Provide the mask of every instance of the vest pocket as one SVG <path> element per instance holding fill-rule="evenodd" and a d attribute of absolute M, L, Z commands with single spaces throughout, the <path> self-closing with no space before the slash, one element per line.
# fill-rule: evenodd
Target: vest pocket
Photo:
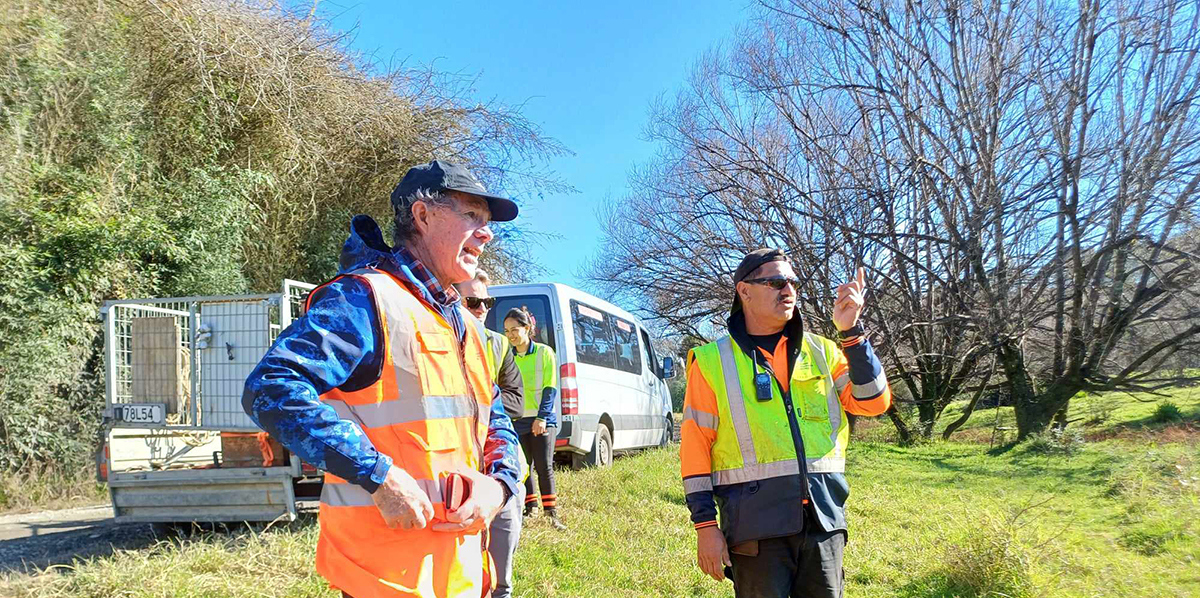
<path fill-rule="evenodd" d="M 827 394 L 828 390 L 826 379 L 818 373 L 811 377 L 794 380 L 792 385 L 793 393 L 793 401 L 799 410 L 802 419 L 812 422 L 829 422 L 829 411 Z"/>
<path fill-rule="evenodd" d="M 467 394 L 466 385 L 455 346 L 456 341 L 449 331 L 418 330 L 415 335 L 416 339 L 416 359 L 423 395 L 448 395 Z"/>

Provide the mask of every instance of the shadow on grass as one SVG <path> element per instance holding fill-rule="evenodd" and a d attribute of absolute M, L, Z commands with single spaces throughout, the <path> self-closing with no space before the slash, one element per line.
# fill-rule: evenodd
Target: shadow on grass
<path fill-rule="evenodd" d="M 284 523 L 197 523 L 175 524 L 116 524 L 110 519 L 86 521 L 64 521 L 30 524 L 27 536 L 0 540 L 0 573 L 29 573 L 59 565 L 69 565 L 78 560 L 108 557 L 119 551 L 147 549 L 165 541 L 187 542 L 215 535 L 235 537 L 239 535 L 261 534 L 265 531 L 283 531 L 294 532 L 316 524 L 316 511 L 303 511 L 296 521 Z"/>
<path fill-rule="evenodd" d="M 962 463 L 959 457 L 934 457 L 928 460 L 935 467 L 958 474 L 991 477 L 999 475 L 1014 479 L 1044 479 L 1047 474 L 1052 474 L 1057 480 L 1071 484 L 1092 484 L 1106 482 L 1117 462 L 1116 458 L 1110 455 L 1097 456 L 1087 460 L 1074 460 L 1068 456 L 1052 457 L 1057 460 L 1048 468 L 1044 457 L 1028 453 L 1015 444 L 994 448 L 984 454 L 998 462 L 981 464 Z"/>
<path fill-rule="evenodd" d="M 1200 442 L 1200 411 L 1195 411 L 1178 421 L 1162 422 L 1153 415 L 1115 425 L 1110 428 L 1094 431 L 1084 431 L 1084 438 L 1090 442 L 1114 439 L 1131 440 L 1142 442 L 1148 441 L 1167 442 L 1196 443 Z"/>
<path fill-rule="evenodd" d="M 682 492 L 664 491 L 658 494 L 659 499 L 671 504 L 682 506 L 686 506 L 686 500 L 685 496 Z"/>

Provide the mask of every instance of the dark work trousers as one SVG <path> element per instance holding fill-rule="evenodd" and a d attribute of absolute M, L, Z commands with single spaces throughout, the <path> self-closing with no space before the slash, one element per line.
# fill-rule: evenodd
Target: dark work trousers
<path fill-rule="evenodd" d="M 520 434 L 519 440 L 527 461 L 533 468 L 537 476 L 539 490 L 543 509 L 548 511 L 556 508 L 557 502 L 553 463 L 554 444 L 557 434 L 557 428 L 548 427 L 546 434 L 539 436 L 529 433 Z M 528 507 L 537 503 L 538 495 L 534 493 L 534 476 L 530 474 L 525 483 L 525 506 Z"/>
<path fill-rule="evenodd" d="M 842 598 L 844 585 L 843 556 L 847 533 L 843 530 L 831 532 L 822 531 L 810 515 L 803 533 L 758 541 L 758 556 L 730 553 L 735 594 L 739 598 Z"/>

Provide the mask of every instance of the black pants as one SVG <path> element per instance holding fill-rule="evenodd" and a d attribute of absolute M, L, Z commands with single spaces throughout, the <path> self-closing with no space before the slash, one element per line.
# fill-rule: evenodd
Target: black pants
<path fill-rule="evenodd" d="M 732 568 L 735 595 L 740 598 L 842 598 L 844 582 L 842 563 L 846 536 L 846 531 L 827 532 L 806 527 L 806 531 L 795 535 L 758 541 L 758 555 L 752 556 L 731 553 Z"/>
<path fill-rule="evenodd" d="M 519 438 L 521 446 L 527 461 L 536 473 L 538 481 L 538 488 L 541 494 L 541 503 L 544 510 L 556 509 L 556 489 L 553 466 L 554 443 L 557 435 L 557 428 L 547 428 L 546 434 L 538 436 L 531 433 L 521 434 Z M 529 475 L 525 483 L 525 505 L 529 506 L 537 503 L 538 495 L 534 493 L 533 475 Z"/>

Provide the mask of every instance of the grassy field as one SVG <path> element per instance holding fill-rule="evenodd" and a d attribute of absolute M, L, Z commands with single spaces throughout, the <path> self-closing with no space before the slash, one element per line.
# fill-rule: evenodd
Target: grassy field
<path fill-rule="evenodd" d="M 1001 597 L 1200 596 L 1200 389 L 1184 389 L 1172 398 L 1185 421 L 1169 424 L 1153 423 L 1158 404 L 1121 402 L 1103 421 L 1074 425 L 1096 441 L 1077 444 L 1035 443 L 989 449 L 987 441 L 995 410 L 981 411 L 961 437 L 980 442 L 933 442 L 905 448 L 867 439 L 852 443 L 849 460 L 851 530 L 846 559 L 847 595 L 916 598 L 987 596 Z M 678 477 L 678 457 L 673 447 L 618 459 L 611 469 L 559 473 L 562 510 L 570 530 L 555 533 L 540 516 L 527 524 L 517 559 L 516 596 L 533 597 L 733 596 L 730 584 L 713 582 L 694 567 L 694 540 Z M 312 517 L 289 525 L 222 534 L 205 534 L 50 570 L 31 578 L 9 578 L 6 592 L 28 597 L 287 596 L 335 596 L 310 569 L 317 532 Z M 858 435 L 868 438 L 887 435 L 889 424 L 861 425 Z M 1104 397 L 1076 401 L 1074 417 L 1086 417 Z"/>

